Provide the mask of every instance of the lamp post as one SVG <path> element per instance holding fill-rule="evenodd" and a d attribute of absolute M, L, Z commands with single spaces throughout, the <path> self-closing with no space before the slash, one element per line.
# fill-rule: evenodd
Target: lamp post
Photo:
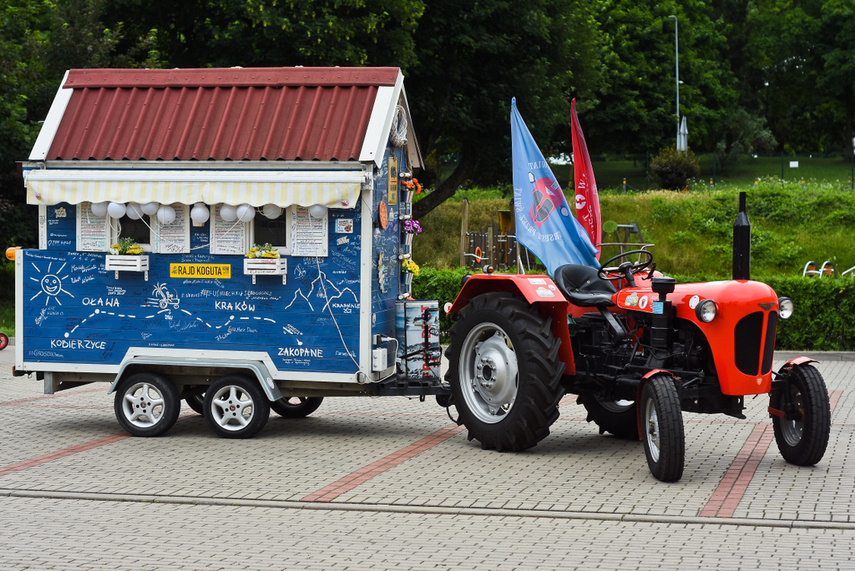
<path fill-rule="evenodd" d="M 677 133 L 677 148 L 679 151 L 680 131 L 680 109 L 679 86 L 680 83 L 679 78 L 679 61 L 678 38 L 678 18 L 674 15 L 670 15 L 669 18 L 674 20 L 675 32 L 675 74 L 676 96 L 676 115 L 677 119 L 676 123 L 677 125 L 676 129 Z"/>

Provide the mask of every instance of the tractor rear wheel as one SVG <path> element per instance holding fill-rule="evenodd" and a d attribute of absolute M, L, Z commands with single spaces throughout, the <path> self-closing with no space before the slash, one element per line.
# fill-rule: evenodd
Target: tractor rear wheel
<path fill-rule="evenodd" d="M 770 406 L 785 413 L 785 418 L 773 416 L 772 421 L 776 442 L 782 456 L 787 462 L 802 466 L 813 466 L 822 459 L 828 444 L 830 429 L 830 405 L 827 389 L 822 376 L 814 367 L 808 364 L 794 365 L 787 374 L 787 380 L 785 388 L 771 392 Z"/>
<path fill-rule="evenodd" d="M 452 342 L 447 352 L 449 367 L 446 379 L 451 385 L 454 403 L 459 413 L 458 424 L 466 425 L 470 439 L 477 439 L 485 450 L 518 451 L 532 447 L 549 434 L 549 428 L 559 416 L 558 403 L 564 393 L 560 383 L 564 367 L 558 357 L 560 340 L 550 335 L 551 318 L 542 316 L 537 309 L 510 293 L 495 292 L 476 296 L 461 310 L 458 321 L 451 329 Z"/>
<path fill-rule="evenodd" d="M 642 390 L 640 403 L 642 438 L 649 468 L 653 476 L 662 482 L 676 482 L 682 477 L 685 459 L 685 438 L 681 407 L 676 388 L 671 377 L 666 374 L 656 374 L 646 381 Z"/>
<path fill-rule="evenodd" d="M 632 401 L 604 401 L 592 395 L 588 394 L 579 396 L 577 402 L 585 407 L 588 413 L 586 421 L 597 423 L 601 434 L 608 432 L 621 439 L 638 441 L 639 437 L 637 409 L 636 403 Z"/>

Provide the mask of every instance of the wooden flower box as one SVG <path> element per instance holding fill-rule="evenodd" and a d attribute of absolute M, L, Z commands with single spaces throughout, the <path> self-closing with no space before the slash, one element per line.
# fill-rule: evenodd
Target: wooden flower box
<path fill-rule="evenodd" d="M 109 254 L 105 256 L 105 270 L 110 271 L 115 271 L 115 278 L 118 279 L 120 271 L 144 272 L 145 276 L 145 280 L 148 281 L 149 261 L 149 255 L 111 255 Z"/>
<path fill-rule="evenodd" d="M 255 285 L 257 275 L 282 275 L 282 284 L 286 284 L 287 264 L 287 260 L 283 258 L 244 258 L 244 275 L 251 275 Z"/>

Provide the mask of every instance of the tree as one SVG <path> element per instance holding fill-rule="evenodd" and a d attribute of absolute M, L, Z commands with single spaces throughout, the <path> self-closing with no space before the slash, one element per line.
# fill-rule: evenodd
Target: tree
<path fill-rule="evenodd" d="M 598 92 L 599 98 L 585 116 L 586 135 L 601 151 L 637 153 L 675 143 L 678 120 L 675 105 L 675 33 L 672 15 L 676 16 L 679 24 L 680 114 L 688 117 L 690 132 L 690 146 L 712 150 L 718 140 L 719 129 L 737 103 L 736 81 L 726 58 L 727 44 L 724 21 L 705 2 L 659 2 L 652 0 L 605 0 L 598 3 L 598 19 L 604 33 L 606 47 L 603 82 Z"/>
<path fill-rule="evenodd" d="M 449 197 L 467 180 L 475 184 L 493 184 L 510 179 L 510 134 L 509 119 L 511 99 L 516 96 L 518 105 L 541 146 L 548 148 L 556 141 L 555 125 L 569 124 L 570 92 L 592 94 L 599 74 L 598 35 L 590 1 L 584 0 L 538 0 L 522 3 L 499 0 L 460 3 L 456 0 L 435 0 L 429 3 L 416 31 L 417 65 L 413 67 L 408 84 L 415 125 L 430 168 L 422 177 L 435 190 L 414 205 L 414 216 L 421 217 Z M 453 172 L 446 178 L 440 178 L 441 160 L 445 156 L 455 156 Z"/>

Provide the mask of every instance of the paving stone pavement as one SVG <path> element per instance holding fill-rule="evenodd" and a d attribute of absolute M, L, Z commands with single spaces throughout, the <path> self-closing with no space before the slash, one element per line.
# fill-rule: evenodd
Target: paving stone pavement
<path fill-rule="evenodd" d="M 531 451 L 513 454 L 482 451 L 433 401 L 401 398 L 330 398 L 309 418 L 289 421 L 273 415 L 264 430 L 252 440 L 231 440 L 214 437 L 203 418 L 187 409 L 167 436 L 146 439 L 129 437 L 118 425 L 106 384 L 96 384 L 45 396 L 38 380 L 11 377 L 14 347 L 0 351 L 0 472 L 0 570 L 37 569 L 611 569 L 855 569 L 855 461 L 852 457 L 855 403 L 850 384 L 855 367 L 852 354 L 817 354 L 833 403 L 831 442 L 823 460 L 813 468 L 785 464 L 776 449 L 766 409 L 768 398 L 750 399 L 744 421 L 721 416 L 685 414 L 686 466 L 681 482 L 666 485 L 649 475 L 641 443 L 601 436 L 572 397 L 565 397 L 551 435 Z M 779 353 L 776 368 L 791 355 Z"/>

